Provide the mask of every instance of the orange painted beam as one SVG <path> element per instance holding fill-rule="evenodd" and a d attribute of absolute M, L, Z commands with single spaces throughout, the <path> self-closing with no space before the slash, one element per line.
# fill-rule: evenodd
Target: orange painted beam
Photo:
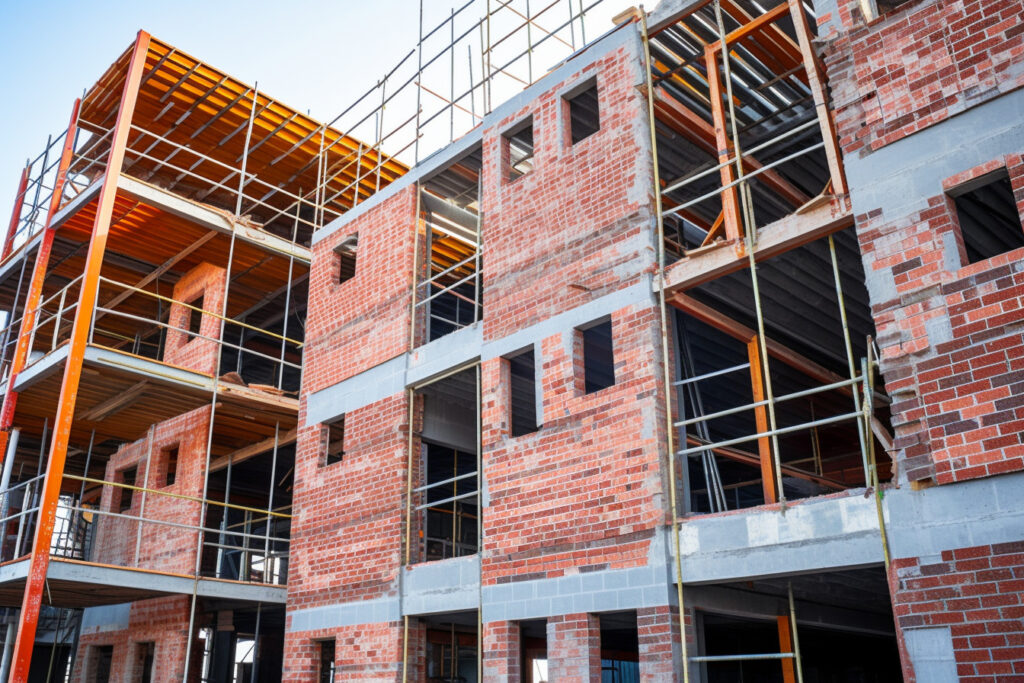
<path fill-rule="evenodd" d="M 765 503 L 776 503 L 779 498 L 771 439 L 770 437 L 761 437 L 757 439 L 763 490 Z M 766 400 L 764 377 L 764 369 L 762 363 L 761 345 L 758 336 L 754 335 L 747 342 L 753 403 L 758 403 Z M 754 408 L 756 428 L 758 433 L 763 433 L 769 430 L 769 424 L 767 406 L 762 405 Z"/>
<path fill-rule="evenodd" d="M 50 550 L 68 445 L 85 352 L 99 285 L 99 279 L 117 191 L 117 180 L 123 164 L 126 145 L 150 42 L 149 33 L 140 30 L 128 67 L 122 98 L 113 132 L 103 185 L 100 191 L 75 319 L 73 324 L 45 476 L 14 651 L 11 678 L 11 683 L 26 683 L 28 676 L 50 555 Z"/>
<path fill-rule="evenodd" d="M 825 77 L 816 53 L 813 48 L 813 39 L 801 0 L 787 0 L 797 36 L 800 49 L 806 69 L 820 127 L 832 182 L 833 193 L 837 195 L 845 195 L 848 191 L 835 125 L 828 103 L 825 85 Z"/>
<path fill-rule="evenodd" d="M 786 654 L 794 653 L 791 627 L 791 621 L 788 615 L 777 616 L 777 624 L 780 646 L 780 652 Z M 796 678 L 794 662 L 793 658 L 786 658 L 781 660 L 783 679 L 784 683 L 796 683 Z"/>
<path fill-rule="evenodd" d="M 76 98 L 58 165 L 54 188 L 50 201 L 41 241 L 34 265 L 25 302 L 21 325 L 0 414 L 0 464 L 5 456 L 9 431 L 12 426 L 17 400 L 17 393 L 13 390 L 18 374 L 23 370 L 30 350 L 29 346 L 30 332 L 35 325 L 36 318 L 55 232 L 51 225 L 54 216 L 59 208 L 59 202 L 62 195 L 68 169 L 73 156 L 73 148 L 81 100 Z M 27 252 L 23 258 L 29 258 Z"/>
<path fill-rule="evenodd" d="M 19 222 L 21 210 L 24 204 L 24 200 L 31 167 L 27 163 L 22 172 L 19 182 L 18 188 L 12 210 L 12 214 L 8 229 L 0 256 L 0 262 L 8 257 L 13 248 L 13 240 Z"/>
<path fill-rule="evenodd" d="M 718 65 L 718 53 L 706 50 L 705 57 L 709 87 L 717 156 L 720 164 L 725 164 L 720 171 L 721 181 L 723 188 L 736 180 L 736 172 L 733 164 L 727 163 L 731 156 L 731 146 L 726 128 L 726 117 L 722 97 L 722 91 Z M 743 234 L 737 185 L 722 191 L 721 196 L 726 236 L 727 240 L 739 239 Z"/>

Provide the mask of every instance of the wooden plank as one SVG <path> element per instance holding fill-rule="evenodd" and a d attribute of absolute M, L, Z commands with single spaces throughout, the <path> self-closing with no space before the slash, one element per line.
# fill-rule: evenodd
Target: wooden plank
<path fill-rule="evenodd" d="M 234 465 L 271 450 L 274 446 L 275 438 L 271 437 L 258 442 L 241 448 L 227 455 L 219 457 L 210 464 L 210 471 L 214 472 L 226 468 L 229 462 Z M 277 437 L 278 447 L 295 443 L 297 436 L 297 429 L 293 429 Z"/>

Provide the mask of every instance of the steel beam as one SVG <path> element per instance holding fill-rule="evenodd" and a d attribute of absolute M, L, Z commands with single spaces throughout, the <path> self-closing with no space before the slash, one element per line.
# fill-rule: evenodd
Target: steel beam
<path fill-rule="evenodd" d="M 104 181 L 99 197 L 69 348 L 56 415 L 27 578 L 15 648 L 11 683 L 27 683 L 42 597 L 49 565 L 50 549 L 76 401 L 89 334 L 99 286 L 99 279 L 117 191 L 117 179 L 123 163 L 126 146 L 150 42 L 149 33 L 139 31 L 129 64 L 123 92 L 113 132 Z"/>

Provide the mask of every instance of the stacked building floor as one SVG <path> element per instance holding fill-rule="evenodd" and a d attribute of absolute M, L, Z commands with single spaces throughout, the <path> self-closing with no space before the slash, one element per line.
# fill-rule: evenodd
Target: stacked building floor
<path fill-rule="evenodd" d="M 24 167 L 0 258 L 1 335 L 0 605 L 6 630 L 0 680 L 92 683 L 289 681 L 930 682 L 1024 680 L 1024 6 L 1013 0 L 681 0 L 628 9 L 595 30 L 582 3 L 515 9 L 528 49 L 505 65 L 499 57 L 498 5 L 456 38 L 471 1 L 431 32 L 360 104 L 360 125 L 318 121 L 143 31 L 70 110 L 70 124 Z M 451 64 L 447 95 L 423 81 L 431 66 Z M 524 63 L 512 96 L 493 103 L 495 89 Z M 469 43 L 468 91 L 458 95 L 456 69 Z M 554 64 L 539 64 L 540 46 L 563 42 Z M 416 92 L 415 108 L 401 112 L 401 93 Z M 434 57 L 427 45 L 439 35 L 449 41 Z M 399 66 L 417 74 L 398 86 Z"/>

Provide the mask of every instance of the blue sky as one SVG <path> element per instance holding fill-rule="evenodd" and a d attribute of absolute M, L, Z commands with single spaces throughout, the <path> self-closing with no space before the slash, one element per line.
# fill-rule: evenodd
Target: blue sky
<path fill-rule="evenodd" d="M 73 99 L 94 83 L 141 29 L 248 83 L 258 81 L 260 90 L 298 109 L 308 109 L 315 119 L 330 120 L 376 81 L 417 42 L 419 3 L 415 0 L 375 0 L 366 3 L 349 0 L 292 0 L 288 2 L 257 0 L 181 0 L 171 3 L 118 0 L 0 0 L 0 89 L 6 104 L 0 111 L 0 220 L 5 227 L 24 160 L 41 152 L 47 135 L 66 127 Z M 447 0 L 425 0 L 425 26 L 431 27 L 443 20 L 455 3 Z M 607 19 L 628 2 L 612 0 L 601 5 L 600 20 L 593 22 L 602 32 L 612 25 Z"/>

